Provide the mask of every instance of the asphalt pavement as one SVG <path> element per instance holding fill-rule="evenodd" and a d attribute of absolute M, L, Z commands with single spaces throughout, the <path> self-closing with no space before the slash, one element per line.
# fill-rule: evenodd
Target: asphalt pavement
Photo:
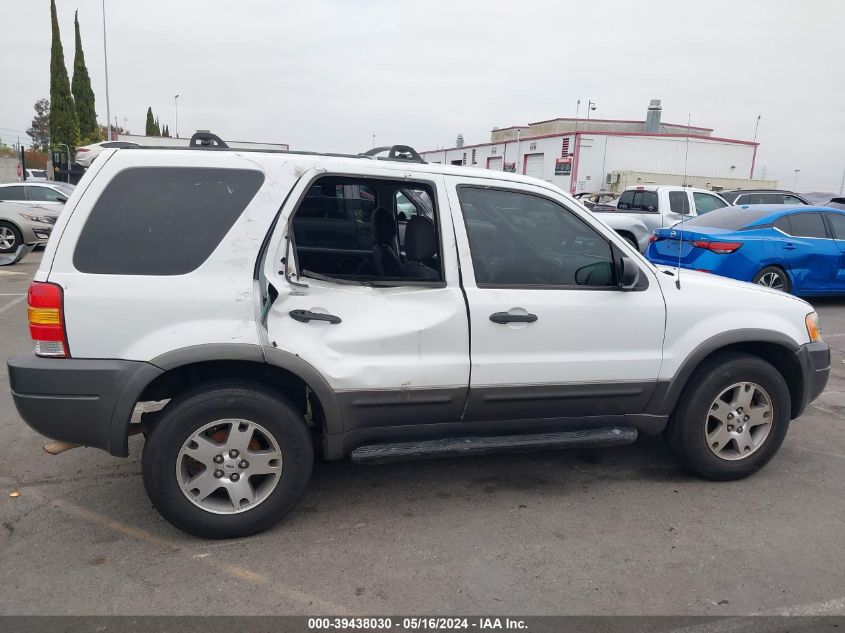
<path fill-rule="evenodd" d="M 131 438 L 128 460 L 83 447 L 52 457 L 41 450 L 44 439 L 23 423 L 12 404 L 5 370 L 0 378 L 0 614 L 428 614 L 651 614 L 730 615 L 756 613 L 845 614 L 845 298 L 816 302 L 826 339 L 833 348 L 833 371 L 826 391 L 792 427 L 780 452 L 763 471 L 745 481 L 715 484 L 690 477 L 671 460 L 660 438 L 641 438 L 636 444 L 613 449 L 483 457 L 356 467 L 347 462 L 317 463 L 309 491 L 289 517 L 269 532 L 243 540 L 212 542 L 191 538 L 167 524 L 152 508 L 143 490 L 139 461 L 143 439 Z M 42 254 L 33 252 L 22 264 L 0 269 L 0 359 L 29 350 L 25 292 Z"/>

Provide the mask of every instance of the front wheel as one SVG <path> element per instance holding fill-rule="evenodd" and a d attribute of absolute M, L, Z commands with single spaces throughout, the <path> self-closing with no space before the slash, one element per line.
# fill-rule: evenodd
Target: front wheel
<path fill-rule="evenodd" d="M 3 221 L 4 222 L 0 222 L 0 253 L 9 253 L 13 252 L 22 245 L 23 239 L 21 231 L 12 223 Z"/>
<path fill-rule="evenodd" d="M 782 375 L 769 363 L 755 356 L 736 353 L 725 353 L 712 358 L 693 374 L 666 429 L 665 437 L 671 452 L 690 471 L 708 479 L 723 481 L 744 478 L 760 470 L 775 454 L 784 440 L 791 416 L 791 400 L 788 386 Z"/>
<path fill-rule="evenodd" d="M 757 273 L 754 278 L 753 283 L 789 293 L 791 289 L 790 279 L 783 269 L 777 266 L 767 266 Z"/>
<path fill-rule="evenodd" d="M 145 445 L 142 460 L 144 484 L 153 505 L 173 525 L 188 533 L 205 538 L 228 538 L 248 536 L 269 528 L 289 512 L 301 496 L 309 480 L 313 463 L 313 446 L 303 416 L 282 396 L 258 386 L 224 382 L 206 385 L 172 401 L 162 412 Z"/>

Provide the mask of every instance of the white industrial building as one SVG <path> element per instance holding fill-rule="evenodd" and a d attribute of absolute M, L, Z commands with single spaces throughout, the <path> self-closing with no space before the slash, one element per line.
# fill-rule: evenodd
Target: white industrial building
<path fill-rule="evenodd" d="M 715 137 L 711 128 L 662 123 L 660 100 L 652 100 L 645 121 L 562 118 L 492 130 L 490 143 L 463 145 L 461 136 L 457 147 L 421 152 L 427 162 L 473 166 L 490 169 L 517 172 L 545 180 L 571 193 L 600 191 L 606 189 L 618 191 L 628 185 L 642 183 L 685 184 L 716 189 L 759 187 L 775 187 L 777 182 L 756 180 L 752 182 L 758 142 Z"/>

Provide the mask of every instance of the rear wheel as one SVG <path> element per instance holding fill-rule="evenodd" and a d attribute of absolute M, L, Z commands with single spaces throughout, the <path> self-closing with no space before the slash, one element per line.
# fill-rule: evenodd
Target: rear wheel
<path fill-rule="evenodd" d="M 9 222 L 0 221 L 0 253 L 7 253 L 14 252 L 23 242 L 22 232 L 13 224 Z"/>
<path fill-rule="evenodd" d="M 757 273 L 753 280 L 753 283 L 785 292 L 790 292 L 791 286 L 789 278 L 783 269 L 777 266 L 767 266 Z"/>
<path fill-rule="evenodd" d="M 284 397 L 260 387 L 247 384 L 223 382 L 206 385 L 172 401 L 162 412 L 145 445 L 142 463 L 145 488 L 156 509 L 173 525 L 191 534 L 206 538 L 227 538 L 247 536 L 269 528 L 289 512 L 301 496 L 310 477 L 313 461 L 313 445 L 303 417 Z"/>
<path fill-rule="evenodd" d="M 665 433 L 668 446 L 675 457 L 692 472 L 711 480 L 732 480 L 747 477 L 762 468 L 777 452 L 787 432 L 791 414 L 791 401 L 788 387 L 782 375 L 769 363 L 757 357 L 738 353 L 724 353 L 711 359 L 695 372 L 681 398 Z"/>

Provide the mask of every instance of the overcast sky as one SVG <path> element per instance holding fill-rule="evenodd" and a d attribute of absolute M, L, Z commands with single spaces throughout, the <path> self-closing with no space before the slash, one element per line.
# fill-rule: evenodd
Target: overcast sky
<path fill-rule="evenodd" d="M 408 143 L 421 150 L 453 145 L 459 131 L 469 143 L 487 142 L 492 128 L 575 115 L 576 100 L 597 102 L 596 118 L 643 119 L 650 98 L 663 99 L 663 121 L 708 126 L 719 136 L 752 140 L 756 115 L 761 114 L 757 177 L 779 178 L 781 186 L 791 187 L 798 168 L 798 190 L 838 191 L 845 166 L 845 0 L 764 1 L 534 0 L 423 1 L 419 0 L 106 0 L 111 114 L 133 132 L 143 133 L 147 106 L 175 133 L 173 96 L 179 93 L 179 135 L 207 128 L 227 139 L 289 143 L 293 149 L 357 152 L 376 144 Z M 7 144 L 30 125 L 35 100 L 49 96 L 50 29 L 49 0 L 1 0 L 4 29 L 0 45 L 0 135 Z M 78 8 L 84 48 L 101 121 L 106 119 L 101 0 L 56 0 L 68 71 L 73 64 L 73 11 Z"/>

